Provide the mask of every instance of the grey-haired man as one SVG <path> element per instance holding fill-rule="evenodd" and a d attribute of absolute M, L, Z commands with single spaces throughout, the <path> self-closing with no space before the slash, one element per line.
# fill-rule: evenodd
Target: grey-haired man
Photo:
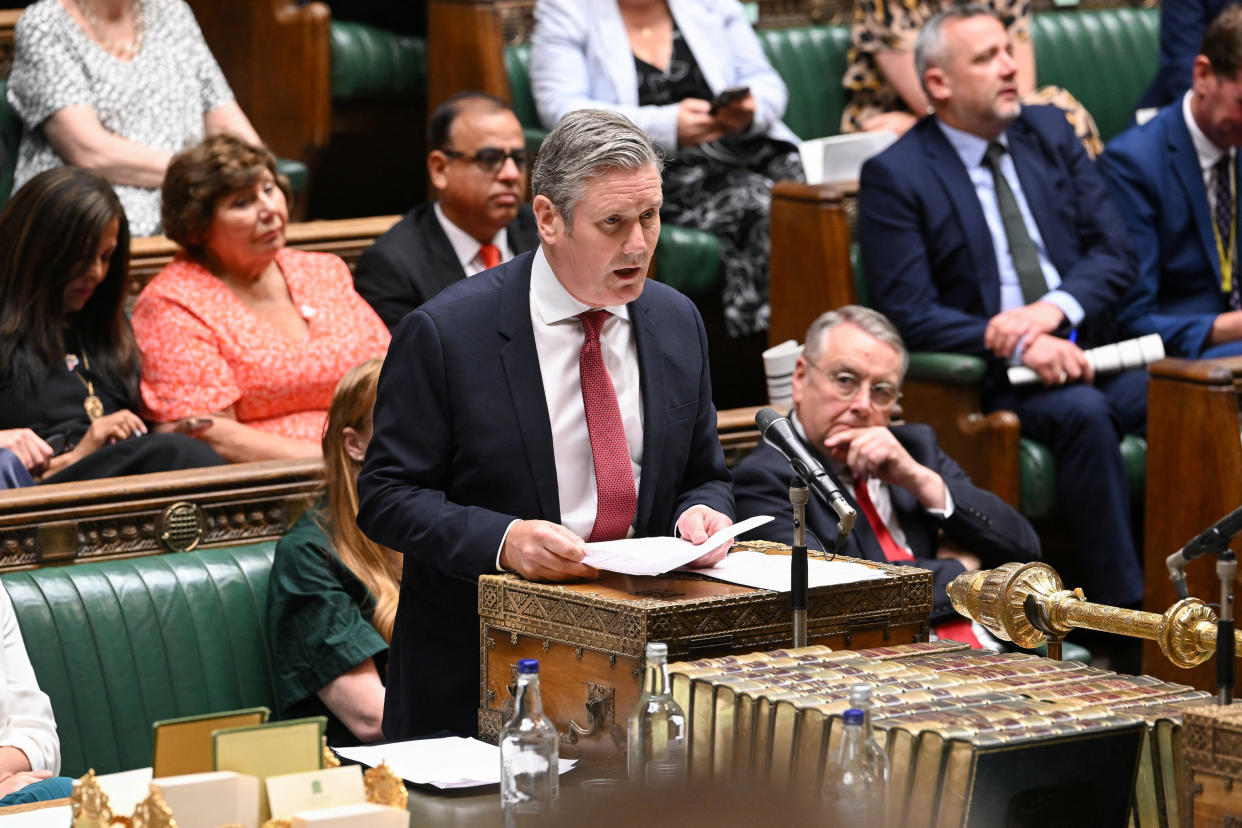
<path fill-rule="evenodd" d="M 715 426 L 704 326 L 692 302 L 666 286 L 645 281 L 659 230 L 660 162 L 647 136 L 621 115 L 585 109 L 566 116 L 544 142 L 532 177 L 540 248 L 448 289 L 404 319 L 397 329 L 379 385 L 372 438 L 359 483 L 359 526 L 373 539 L 405 554 L 402 594 L 392 641 L 383 732 L 392 740 L 443 731 L 472 735 L 478 706 L 477 576 L 509 568 L 537 581 L 592 577 L 596 571 L 581 563 L 585 541 L 674 533 L 697 543 L 732 522 L 733 498 Z M 724 555 L 724 546 L 700 560 L 709 565 Z"/>

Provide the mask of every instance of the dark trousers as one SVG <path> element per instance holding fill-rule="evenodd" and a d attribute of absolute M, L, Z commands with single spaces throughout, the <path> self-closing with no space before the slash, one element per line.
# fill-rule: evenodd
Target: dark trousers
<path fill-rule="evenodd" d="M 1147 373 L 1144 369 L 1096 379 L 1095 385 L 1076 384 L 1060 387 L 1034 386 L 1028 389 L 1006 388 L 994 394 L 987 404 L 990 409 L 1012 409 L 1020 416 L 1022 435 L 1047 445 L 1054 456 L 1058 506 L 1083 572 L 1087 600 L 1118 606 L 1138 606 L 1143 596 L 1144 585 L 1140 562 L 1131 531 L 1128 483 L 1118 443 L 1125 433 L 1145 433 L 1147 402 Z"/>

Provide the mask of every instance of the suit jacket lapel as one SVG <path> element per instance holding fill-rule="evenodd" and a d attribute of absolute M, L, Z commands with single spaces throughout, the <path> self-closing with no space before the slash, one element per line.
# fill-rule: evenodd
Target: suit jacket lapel
<path fill-rule="evenodd" d="M 985 309 L 989 316 L 1000 312 L 999 274 L 990 232 L 975 190 L 968 173 L 958 154 L 941 131 L 934 117 L 928 117 L 919 125 L 930 167 L 942 183 L 953 211 L 961 224 L 963 233 L 975 264 L 975 273 Z"/>
<path fill-rule="evenodd" d="M 465 278 L 466 274 L 449 239 L 436 215 L 434 208 L 428 210 L 423 225 L 429 257 L 425 271 L 428 275 L 429 282 L 427 296 L 432 296 L 447 287 Z"/>
<path fill-rule="evenodd" d="M 640 531 L 649 532 L 652 528 L 647 525 L 652 512 L 655 492 L 667 433 L 667 394 L 664 387 L 664 351 L 653 322 L 649 317 L 646 301 L 641 297 L 629 304 L 630 321 L 633 326 L 639 362 L 643 417 L 643 445 L 641 478 L 637 498 L 637 511 L 635 525 Z M 661 532 L 666 531 L 666 527 L 659 527 Z"/>
<path fill-rule="evenodd" d="M 1186 194 L 1206 257 L 1212 264 L 1219 284 L 1221 265 L 1212 228 L 1214 219 L 1209 206 L 1208 196 L 1196 150 L 1182 114 L 1182 107 L 1178 105 L 1165 112 L 1166 119 L 1162 125 L 1166 135 L 1169 154 L 1177 177 Z"/>
<path fill-rule="evenodd" d="M 498 331 L 507 341 L 501 348 L 500 353 L 525 453 L 544 519 L 560 523 L 559 494 L 549 415 L 532 328 L 529 293 L 532 256 L 526 255 L 508 264 L 501 292 L 498 317 Z"/>

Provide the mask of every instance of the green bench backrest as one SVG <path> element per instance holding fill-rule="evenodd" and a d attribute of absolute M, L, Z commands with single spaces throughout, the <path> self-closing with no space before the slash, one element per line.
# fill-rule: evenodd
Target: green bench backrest
<path fill-rule="evenodd" d="M 422 100 L 426 95 L 428 70 L 426 42 L 424 38 L 396 33 L 362 23 L 333 21 L 330 25 L 331 78 L 331 95 L 334 100 L 374 99 L 397 100 Z"/>
<path fill-rule="evenodd" d="M 1105 143 L 1129 126 L 1134 106 L 1154 76 L 1158 65 L 1159 8 L 1114 8 L 1109 9 L 1050 12 L 1033 15 L 1032 38 L 1035 52 L 1039 86 L 1060 86 L 1070 91 L 1092 113 Z"/>
<path fill-rule="evenodd" d="M 268 543 L 7 573 L 0 578 L 12 599 L 30 658 L 42 689 L 51 697 L 62 748 L 62 774 L 76 778 L 92 767 L 101 774 L 151 765 L 153 721 L 261 705 L 275 710 L 274 682 L 266 635 L 267 587 L 275 543 Z"/>
<path fill-rule="evenodd" d="M 786 84 L 789 96 L 784 121 L 802 140 L 838 134 L 846 98 L 845 90 L 841 82 L 846 70 L 850 34 L 849 25 L 832 25 L 759 30 L 757 34 L 769 60 Z"/>

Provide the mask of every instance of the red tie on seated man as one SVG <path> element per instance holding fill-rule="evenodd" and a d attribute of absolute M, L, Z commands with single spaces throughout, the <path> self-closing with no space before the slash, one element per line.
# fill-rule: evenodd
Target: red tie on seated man
<path fill-rule="evenodd" d="M 921 424 L 890 425 L 908 359 L 901 338 L 886 318 L 871 309 L 849 306 L 823 314 L 811 326 L 793 374 L 794 426 L 807 448 L 816 454 L 866 519 L 855 524 L 842 553 L 875 561 L 913 564 L 933 571 L 932 626 L 938 636 L 979 645 L 969 622 L 953 612 L 944 588 L 963 571 L 1039 558 L 1039 541 L 1027 520 L 994 495 L 975 487 L 963 471 L 938 448 L 932 428 Z M 765 513 L 778 518 L 755 531 L 757 537 L 785 543 L 792 542 L 792 514 L 788 499 L 789 465 L 776 450 L 762 443 L 733 470 L 738 520 Z M 807 505 L 807 528 L 825 549 L 831 549 L 838 522 L 834 511 L 814 497 Z"/>

